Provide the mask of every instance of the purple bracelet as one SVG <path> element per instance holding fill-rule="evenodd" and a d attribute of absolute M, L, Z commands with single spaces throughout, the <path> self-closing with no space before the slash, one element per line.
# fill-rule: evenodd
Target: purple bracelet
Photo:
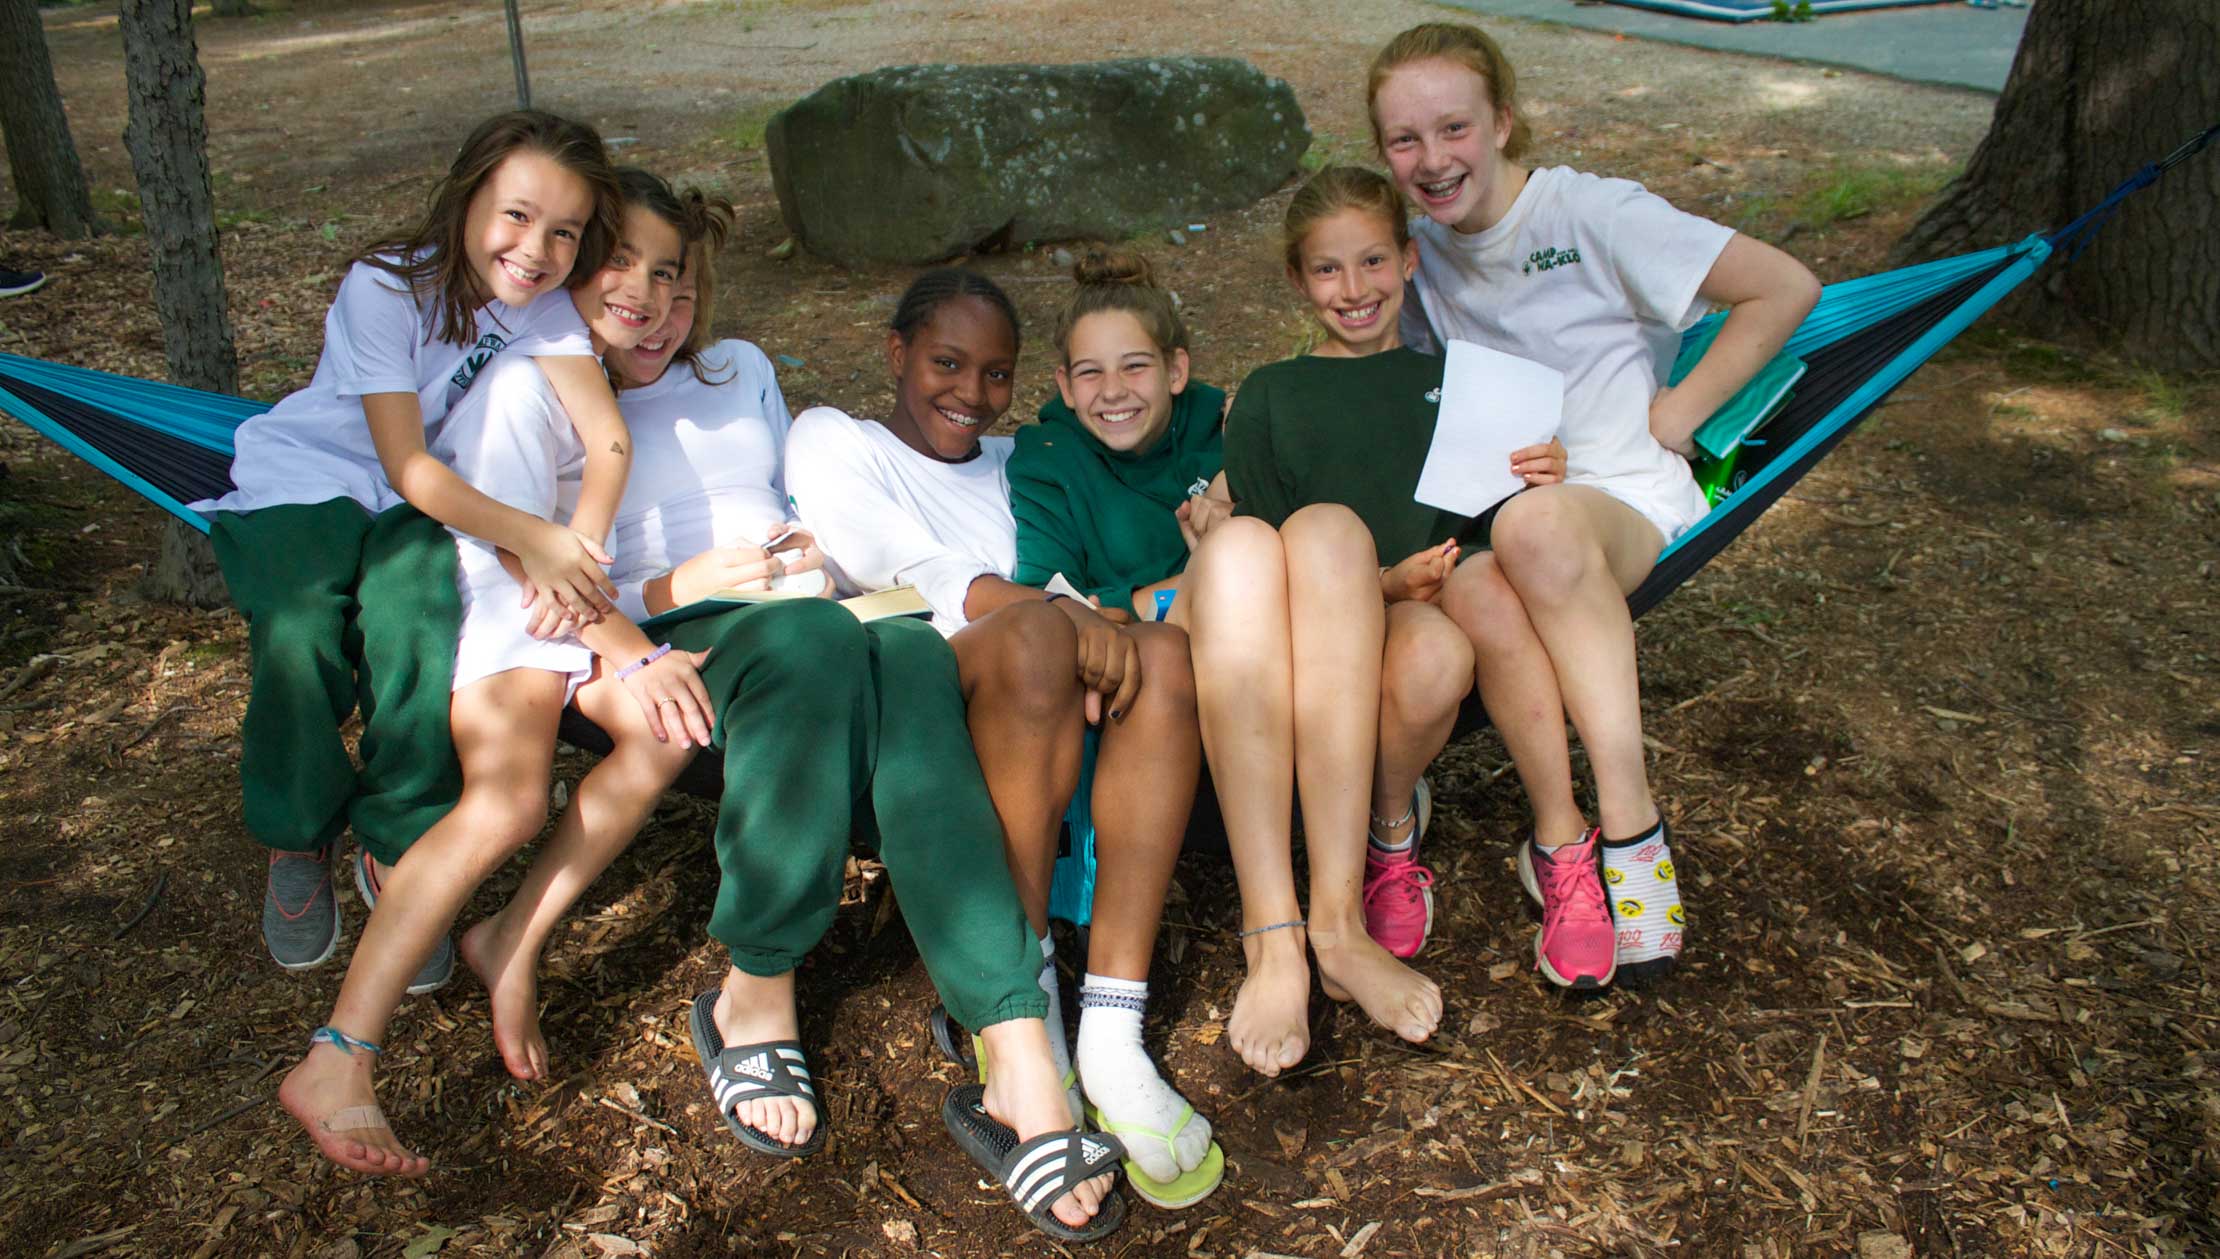
<path fill-rule="evenodd" d="M 670 652 L 672 648 L 668 642 L 658 646 L 646 656 L 631 664 L 618 669 L 615 675 L 618 680 L 625 680 Z"/>

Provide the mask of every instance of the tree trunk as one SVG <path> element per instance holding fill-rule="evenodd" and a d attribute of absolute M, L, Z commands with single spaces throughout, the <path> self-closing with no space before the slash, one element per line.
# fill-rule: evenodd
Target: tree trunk
<path fill-rule="evenodd" d="M 123 0 L 120 11 L 129 107 L 126 138 L 138 184 L 169 371 L 174 382 L 198 389 L 227 393 L 236 391 L 236 362 L 214 222 L 204 115 L 205 78 L 197 59 L 188 0 Z M 173 521 L 143 589 L 151 597 L 205 607 L 222 606 L 227 594 L 207 540 Z"/>
<path fill-rule="evenodd" d="M 1918 261 L 2006 243 L 2068 224 L 2146 162 L 2155 161 L 2220 119 L 2220 21 L 2214 0 L 2043 0 L 2033 8 L 1989 132 L 1959 176 L 1897 247 L 1899 262 Z M 2076 263 L 2054 262 L 2004 310 L 2006 317 L 2048 332 L 2079 319 L 2115 335 L 2129 355 L 2163 369 L 2194 370 L 2220 367 L 2220 151 L 2210 151 L 2173 169 L 2157 185 L 2132 196 Z"/>
<path fill-rule="evenodd" d="M 84 237 L 101 231 L 54 76 L 37 0 L 0 0 L 0 89 L 0 136 L 7 145 L 11 178 L 19 201 L 9 227 L 44 228 L 64 238 Z"/>

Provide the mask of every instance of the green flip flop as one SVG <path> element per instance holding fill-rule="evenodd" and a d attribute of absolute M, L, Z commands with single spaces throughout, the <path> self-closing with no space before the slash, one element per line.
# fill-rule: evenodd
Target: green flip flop
<path fill-rule="evenodd" d="M 1123 1164 L 1128 1186 L 1143 1200 L 1161 1209 L 1183 1209 L 1197 1204 L 1216 1190 L 1223 1181 L 1225 1160 L 1222 1147 L 1213 1139 L 1201 1163 L 1172 1180 L 1162 1181 L 1149 1176 L 1129 1155 L 1136 1142 L 1159 1142 L 1169 1149 L 1177 1135 L 1196 1117 L 1193 1107 L 1189 1104 L 1169 1133 L 1159 1133 L 1137 1124 L 1120 1124 L 1105 1119 L 1096 1106 L 1086 1107 L 1087 1120 L 1098 1130 L 1118 1137 L 1129 1153 Z"/>

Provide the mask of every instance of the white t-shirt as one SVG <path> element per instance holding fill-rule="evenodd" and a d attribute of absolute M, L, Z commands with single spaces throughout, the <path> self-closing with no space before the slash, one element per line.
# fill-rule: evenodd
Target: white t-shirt
<path fill-rule="evenodd" d="M 648 616 L 642 589 L 645 582 L 716 546 L 763 542 L 770 527 L 789 518 L 781 463 L 791 420 L 770 360 L 752 342 L 726 339 L 704 351 L 701 366 L 712 383 L 705 383 L 685 364 L 673 363 L 655 384 L 618 393 L 619 407 L 631 432 L 634 458 L 608 543 L 620 609 L 636 622 Z M 566 520 L 577 500 L 580 481 L 573 475 L 561 483 L 561 512 Z"/>
<path fill-rule="evenodd" d="M 312 504 L 345 496 L 376 515 L 404 502 L 388 482 L 371 437 L 361 399 L 371 393 L 416 393 L 430 446 L 444 420 L 489 361 L 505 350 L 531 356 L 592 355 L 590 335 L 566 291 L 555 289 L 521 309 L 496 301 L 476 311 L 472 344 L 467 349 L 437 338 L 437 303 L 417 301 L 402 280 L 365 262 L 356 262 L 348 272 L 326 317 L 324 345 L 311 383 L 238 427 L 231 473 L 236 488 L 224 497 L 190 504 L 194 510 L 243 512 L 284 504 Z"/>
<path fill-rule="evenodd" d="M 569 514 L 559 503 L 558 482 L 581 480 L 586 452 L 568 415 L 539 365 L 528 356 L 501 354 L 480 372 L 474 386 L 447 417 L 432 445 L 432 452 L 488 497 L 541 519 L 565 521 Z M 492 544 L 451 529 L 457 541 L 463 613 L 453 684 L 454 691 L 509 668 L 538 668 L 568 675 L 574 688 L 591 668 L 592 654 L 575 636 L 543 642 L 529 637 L 520 585 L 501 565 Z"/>
<path fill-rule="evenodd" d="M 881 424 L 856 419 L 830 406 L 809 408 L 795 419 L 786 448 L 786 481 L 799 520 L 812 531 L 841 578 L 861 591 L 913 584 L 934 610 L 933 625 L 948 636 L 968 625 L 963 601 L 971 583 L 984 574 L 1006 575 L 1015 567 L 1016 535 L 1005 468 L 1015 443 L 1008 437 L 982 437 L 977 457 L 951 464 L 914 451 Z"/>
<path fill-rule="evenodd" d="M 1678 210 L 1637 183 L 1558 168 L 1534 170 L 1503 220 L 1483 232 L 1467 235 L 1421 216 L 1411 226 L 1419 247 L 1417 287 L 1424 309 L 1405 304 L 1405 342 L 1428 349 L 1440 339 L 1465 340 L 1548 365 L 1566 375 L 1562 440 L 1568 451 L 1568 483 L 1594 485 L 1642 512 L 1670 541 L 1708 510 L 1686 462 L 1657 442 L 1648 429 L 1649 407 L 1678 350 L 1680 334 L 1708 312 L 1696 292 L 1734 233 L 1726 227 Z M 1419 316 L 1432 323 L 1427 337 Z"/>

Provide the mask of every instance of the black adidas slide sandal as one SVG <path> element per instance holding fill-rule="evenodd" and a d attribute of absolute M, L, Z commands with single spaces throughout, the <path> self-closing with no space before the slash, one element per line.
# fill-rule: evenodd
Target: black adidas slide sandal
<path fill-rule="evenodd" d="M 983 1106 L 984 1085 L 966 1083 L 951 1090 L 944 1101 L 941 1115 L 953 1140 L 983 1169 L 997 1178 L 1026 1217 L 1042 1232 L 1061 1242 L 1096 1242 L 1116 1230 L 1125 1219 L 1126 1203 L 1114 1187 L 1106 1194 L 1095 1217 L 1081 1229 L 1067 1225 L 1052 1213 L 1052 1204 L 1073 1186 L 1119 1169 L 1126 1151 L 1115 1136 L 1076 1129 L 1047 1133 L 1021 1143 L 1013 1130 L 988 1115 Z"/>
<path fill-rule="evenodd" d="M 747 1148 L 770 1157 L 801 1158 L 817 1153 L 824 1145 L 828 1125 L 825 1109 L 817 1094 L 801 1047 L 797 1041 L 764 1042 L 739 1046 L 724 1046 L 712 1015 L 720 990 L 713 989 L 698 996 L 691 1007 L 690 1024 L 693 1046 L 705 1069 L 712 1097 L 725 1124 Z M 807 1142 L 789 1146 L 736 1118 L 734 1105 L 763 1096 L 792 1097 L 807 1101 L 817 1112 L 817 1123 Z"/>

